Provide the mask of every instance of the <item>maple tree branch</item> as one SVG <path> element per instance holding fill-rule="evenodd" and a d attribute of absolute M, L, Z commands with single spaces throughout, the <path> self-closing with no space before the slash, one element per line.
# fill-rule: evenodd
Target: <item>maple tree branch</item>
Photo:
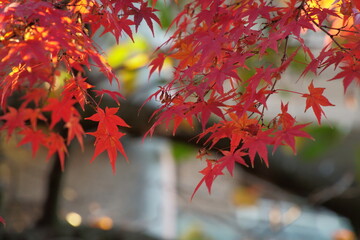
<path fill-rule="evenodd" d="M 297 7 L 297 11 L 296 20 L 298 20 L 300 16 L 301 10 L 304 9 L 304 6 L 306 2 L 306 0 L 302 0 L 301 4 Z"/>
<path fill-rule="evenodd" d="M 356 31 L 345 29 L 346 26 L 340 27 L 340 28 L 325 26 L 327 25 L 319 25 L 323 28 L 332 30 L 336 30 L 339 32 L 335 35 L 339 35 L 341 31 L 342 32 L 354 33 L 358 33 L 358 31 Z"/>
<path fill-rule="evenodd" d="M 281 65 L 285 64 L 284 63 L 287 59 L 287 51 L 288 47 L 289 35 L 285 37 L 285 43 L 283 53 L 281 60 Z M 266 98 L 266 102 L 273 93 L 275 93 L 275 88 L 277 83 L 280 78 L 280 76 L 278 77 L 276 77 L 271 87 L 270 91 L 271 91 L 270 93 L 266 95 L 265 100 Z M 265 105 L 262 106 L 261 116 L 258 122 L 261 122 L 263 126 L 264 124 L 264 119 Z M 279 72 L 279 76 L 280 75 L 284 72 Z"/>
<path fill-rule="evenodd" d="M 334 35 L 333 35 L 326 30 L 323 26 L 318 24 L 314 19 L 310 17 L 307 11 L 303 5 L 302 8 L 302 9 L 307 16 L 315 26 L 325 33 L 325 34 L 331 38 L 332 42 L 336 44 L 339 48 L 341 50 L 349 54 L 354 57 L 353 53 L 349 52 L 350 49 L 346 48 L 343 47 L 334 37 Z"/>
<path fill-rule="evenodd" d="M 298 92 L 285 89 L 276 89 L 276 91 L 282 91 L 296 94 L 302 95 L 303 93 Z"/>
<path fill-rule="evenodd" d="M 286 61 L 287 57 L 287 50 L 288 44 L 289 36 L 290 35 L 286 36 L 285 40 L 285 44 L 283 52 L 283 55 L 281 59 L 281 65 Z M 272 89 L 273 91 L 276 83 L 277 82 L 275 82 Z"/>

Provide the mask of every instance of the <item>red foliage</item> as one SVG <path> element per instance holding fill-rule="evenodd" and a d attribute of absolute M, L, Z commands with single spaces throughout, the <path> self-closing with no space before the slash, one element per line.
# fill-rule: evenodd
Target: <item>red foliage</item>
<path fill-rule="evenodd" d="M 232 174 L 232 167 L 235 162 L 248 166 L 246 155 L 253 167 L 257 155 L 268 166 L 268 146 L 272 145 L 274 151 L 281 145 L 287 145 L 296 153 L 295 141 L 297 137 L 312 138 L 303 130 L 308 124 L 298 124 L 295 118 L 288 111 L 288 104 L 279 106 L 280 113 L 273 119 L 266 117 L 268 99 L 283 90 L 277 88 L 277 84 L 294 59 L 297 53 L 304 52 L 308 60 L 302 76 L 312 72 L 317 75 L 329 67 L 340 67 L 341 71 L 330 80 L 343 79 L 345 91 L 351 83 L 360 81 L 359 70 L 359 55 L 360 33 L 356 23 L 359 17 L 358 12 L 353 11 L 352 1 L 348 0 L 333 4 L 332 8 L 324 8 L 318 0 L 288 0 L 285 5 L 272 1 L 260 0 L 233 1 L 215 0 L 210 1 L 196 0 L 187 4 L 174 20 L 175 31 L 168 42 L 169 50 L 161 53 L 151 63 L 151 72 L 161 68 L 165 58 L 172 58 L 176 63 L 173 79 L 157 92 L 153 94 L 153 98 L 160 99 L 162 104 L 158 112 L 154 126 L 164 124 L 169 125 L 171 118 L 174 122 L 174 130 L 185 120 L 193 125 L 193 119 L 198 119 L 204 131 L 199 136 L 199 140 L 206 137 L 205 146 L 211 150 L 220 139 L 229 139 L 229 149 L 221 150 L 225 157 L 213 161 L 207 154 L 207 167 L 200 172 L 204 175 L 195 192 L 204 181 L 209 191 L 215 178 L 223 173 L 225 167 Z M 325 114 L 323 107 L 333 106 L 324 94 L 325 88 L 317 87 L 311 81 L 308 94 L 289 89 L 285 90 L 291 93 L 300 95 L 306 99 L 305 111 L 311 107 L 320 125 L 321 116 Z M 304 39 L 306 31 L 325 33 L 331 42 L 323 48 L 317 57 Z M 278 60 L 270 63 L 266 62 L 260 66 L 249 62 L 260 61 L 270 55 L 278 56 Z M 241 71 L 253 71 L 251 78 L 242 78 Z M 219 121 L 209 126 L 209 121 L 212 116 L 220 117 Z M 289 48 L 290 42 L 297 49 L 290 54 Z M 344 11 L 344 3 L 352 5 Z M 150 129 L 149 134 L 154 133 L 154 127 Z M 330 21 L 335 25 L 327 25 Z M 342 26 L 337 25 L 341 21 Z M 162 96 L 166 96 L 165 102 Z"/>
<path fill-rule="evenodd" d="M 1 224 L 6 225 L 6 221 L 4 220 L 5 219 L 0 216 L 0 223 L 3 223 Z"/>
<path fill-rule="evenodd" d="M 281 145 L 287 145 L 296 153 L 295 138 L 300 137 L 312 138 L 303 129 L 309 124 L 299 124 L 288 111 L 288 104 L 280 104 L 277 116 L 269 120 L 266 115 L 268 109 L 267 102 L 271 96 L 279 94 L 278 83 L 299 52 L 306 54 L 306 66 L 301 76 L 311 72 L 317 75 L 331 66 L 341 70 L 329 80 L 342 79 L 345 91 L 351 84 L 360 82 L 359 67 L 360 51 L 359 4 L 350 0 L 336 1 L 331 8 L 323 8 L 319 0 L 289 0 L 280 5 L 277 1 L 259 0 L 228 1 L 222 0 L 197 0 L 188 2 L 170 25 L 175 28 L 173 34 L 150 64 L 150 75 L 161 70 L 167 57 L 175 62 L 174 74 L 171 80 L 147 99 L 157 98 L 162 104 L 154 114 L 155 122 L 147 134 L 153 134 L 156 127 L 162 124 L 173 127 L 174 135 L 182 122 L 186 121 L 192 126 L 199 122 L 203 130 L 198 140 L 206 138 L 204 149 L 212 149 L 221 138 L 229 141 L 229 148 L 219 150 L 224 156 L 214 161 L 209 155 L 199 154 L 207 160 L 207 167 L 201 172 L 204 176 L 195 190 L 204 182 L 210 192 L 213 181 L 226 170 L 232 174 L 236 162 L 246 166 L 253 166 L 257 157 L 267 165 L 271 165 L 268 160 L 268 146 L 273 146 L 274 150 Z M 91 37 L 101 28 L 102 34 L 111 33 L 117 40 L 125 34 L 133 40 L 132 25 L 137 30 L 141 22 L 145 22 L 154 35 L 153 23 L 161 24 L 156 14 L 155 0 L 151 8 L 145 0 L 114 1 L 110 0 L 24 0 L 16 2 L 0 1 L 0 103 L 3 112 L 0 117 L 3 123 L 0 129 L 10 137 L 16 132 L 23 136 L 19 146 L 30 142 L 34 156 L 41 145 L 48 149 L 48 158 L 57 153 L 63 166 L 68 145 L 76 138 L 82 148 L 84 134 L 95 136 L 95 152 L 92 160 L 106 150 L 114 171 L 118 152 L 127 157 L 119 138 L 125 135 L 118 127 L 130 127 L 117 114 L 119 108 L 100 108 L 99 104 L 104 94 L 109 95 L 119 106 L 120 93 L 104 89 L 94 90 L 85 75 L 85 70 L 97 67 L 111 82 L 118 80 Z M 306 105 L 305 110 L 312 108 L 320 125 L 325 106 L 333 106 L 324 94 L 325 89 L 311 82 L 308 87 L 309 92 L 303 93 L 289 89 L 284 90 L 302 96 Z M 316 56 L 303 37 L 310 31 L 325 34 L 330 41 Z M 82 116 L 78 109 L 85 110 L 85 106 L 90 106 L 97 112 L 86 119 L 98 123 L 97 131 L 85 134 L 81 124 Z M 267 63 L 262 59 L 273 55 L 278 56 L 276 60 Z M 20 95 L 19 103 L 16 108 L 10 100 Z M 244 77 L 241 72 L 252 72 L 252 77 Z M 296 48 L 290 53 L 290 42 Z M 62 77 L 61 72 L 69 73 L 68 77 Z M 59 85 L 59 81 L 64 81 L 64 85 Z M 95 98 L 91 97 L 90 93 L 95 93 Z M 212 119 L 219 120 L 213 124 Z"/>
<path fill-rule="evenodd" d="M 306 98 L 306 105 L 305 112 L 308 108 L 312 107 L 315 114 L 318 120 L 319 125 L 321 121 L 321 117 L 322 113 L 325 117 L 325 114 L 321 106 L 333 106 L 335 105 L 331 104 L 327 98 L 323 96 L 323 91 L 324 93 L 325 88 L 315 88 L 313 84 L 313 82 L 312 81 L 308 88 L 310 93 L 311 94 L 303 94 L 302 96 Z"/>
<path fill-rule="evenodd" d="M 103 95 L 108 94 L 119 104 L 118 97 L 123 98 L 120 93 L 104 89 L 100 90 L 93 90 L 94 86 L 88 83 L 84 70 L 96 67 L 112 82 L 116 77 L 102 55 L 101 51 L 91 38 L 96 31 L 103 28 L 102 34 L 109 32 L 118 40 L 124 33 L 132 39 L 132 34 L 131 24 L 137 27 L 144 20 L 153 32 L 153 21 L 160 23 L 153 8 L 147 6 L 147 2 L 142 0 L 122 1 L 100 0 L 73 0 L 67 1 L 51 0 L 47 1 L 33 0 L 18 1 L 0 1 L 0 102 L 3 112 L 0 117 L 3 122 L 1 130 L 6 132 L 9 138 L 16 132 L 23 137 L 18 145 L 31 143 L 33 157 L 41 146 L 48 148 L 48 158 L 57 153 L 63 169 L 65 156 L 68 152 L 67 147 L 75 137 L 83 150 L 84 131 L 81 123 L 82 117 L 76 106 L 85 111 L 85 105 L 93 106 L 97 113 L 86 119 L 98 122 L 98 128 L 96 132 L 87 134 L 95 136 L 95 151 L 93 159 L 103 151 L 107 150 L 114 172 L 117 151 L 127 157 L 119 140 L 124 134 L 119 131 L 118 126 L 129 127 L 120 117 L 114 115 L 119 108 L 107 108 L 103 110 L 98 106 Z M 7 103 L 15 94 L 22 95 L 20 99 L 21 106 L 16 108 Z M 96 97 L 101 97 L 97 102 L 91 97 L 90 92 L 94 92 Z M 60 72 L 66 72 L 71 75 L 65 78 L 60 76 Z M 59 133 L 63 129 L 67 132 L 65 136 Z M 60 81 L 64 81 L 63 86 L 58 87 Z"/>

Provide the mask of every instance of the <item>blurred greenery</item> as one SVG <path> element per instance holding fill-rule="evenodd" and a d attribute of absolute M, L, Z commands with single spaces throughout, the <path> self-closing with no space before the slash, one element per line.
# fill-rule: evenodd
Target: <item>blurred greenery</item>
<path fill-rule="evenodd" d="M 172 153 L 174 157 L 176 162 L 179 163 L 183 161 L 185 161 L 191 157 L 193 157 L 196 153 L 197 148 L 194 147 L 188 144 L 175 141 L 172 141 Z"/>
<path fill-rule="evenodd" d="M 307 58 L 310 59 L 310 58 L 306 56 L 304 51 L 302 50 L 304 49 L 300 49 L 296 54 L 294 58 L 294 62 L 293 60 L 290 65 L 290 69 L 296 73 L 300 75 L 304 70 L 306 67 L 308 62 Z M 290 46 L 289 48 L 288 46 L 288 54 L 289 56 L 294 53 L 294 51 L 298 48 L 294 46 Z"/>
<path fill-rule="evenodd" d="M 144 38 L 140 37 L 134 37 L 134 43 L 130 40 L 125 41 L 120 44 L 115 46 L 111 48 L 107 54 L 107 60 L 111 67 L 116 68 L 124 64 L 129 64 L 127 61 L 129 58 L 135 56 L 140 53 L 145 52 L 148 48 L 148 44 Z"/>
<path fill-rule="evenodd" d="M 168 28 L 170 25 L 174 15 L 171 9 L 173 9 L 173 6 L 171 6 L 173 2 L 165 1 L 157 1 L 156 8 L 159 10 L 158 15 L 159 18 L 163 29 L 168 29 Z"/>
<path fill-rule="evenodd" d="M 127 93 L 133 92 L 138 84 L 138 70 L 139 70 L 147 65 L 149 61 L 150 49 L 151 48 L 147 42 L 143 37 L 135 37 L 133 42 L 130 40 L 123 42 L 122 44 L 113 46 L 108 52 L 107 57 L 108 62 L 122 80 L 123 88 Z"/>
<path fill-rule="evenodd" d="M 211 238 L 205 234 L 201 227 L 195 224 L 196 225 L 192 225 L 192 227 L 185 233 L 180 237 L 180 240 L 212 240 L 212 238 Z"/>
<path fill-rule="evenodd" d="M 306 139 L 304 138 L 298 139 L 298 155 L 299 159 L 306 161 L 310 161 L 319 160 L 321 156 L 325 154 L 340 142 L 343 136 L 342 132 L 338 128 L 330 126 L 322 125 L 324 126 L 315 126 L 309 127 L 305 130 L 316 140 Z"/>

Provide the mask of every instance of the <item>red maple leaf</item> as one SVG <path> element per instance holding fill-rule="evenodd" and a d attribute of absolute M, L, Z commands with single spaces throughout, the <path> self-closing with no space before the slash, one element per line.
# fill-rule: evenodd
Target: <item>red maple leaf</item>
<path fill-rule="evenodd" d="M 78 117 L 74 116 L 72 116 L 67 123 L 66 121 L 65 127 L 68 128 L 67 143 L 67 145 L 69 145 L 73 138 L 76 136 L 77 139 L 83 151 L 84 148 L 83 143 L 83 139 L 84 131 L 80 123 L 79 124 L 80 120 Z"/>
<path fill-rule="evenodd" d="M 67 122 L 69 121 L 71 116 L 76 112 L 78 114 L 76 110 L 73 106 L 75 102 L 75 100 L 66 98 L 64 98 L 59 101 L 58 99 L 54 98 L 50 98 L 48 103 L 43 109 L 43 111 L 51 111 L 51 120 L 50 129 L 51 129 L 61 120 L 65 121 L 63 122 Z"/>
<path fill-rule="evenodd" d="M 248 155 L 247 154 L 239 150 L 234 151 L 236 152 L 226 151 L 221 151 L 221 152 L 224 156 L 220 158 L 217 162 L 221 163 L 223 169 L 224 168 L 226 167 L 231 176 L 233 176 L 233 172 L 235 165 L 236 162 L 248 167 L 248 166 L 243 157 L 244 156 Z"/>
<path fill-rule="evenodd" d="M 42 113 L 41 109 L 37 108 L 36 109 L 26 108 L 25 111 L 25 118 L 26 120 L 30 120 L 31 125 L 34 130 L 38 129 L 37 128 L 37 120 L 39 119 L 44 121 L 48 121 Z"/>
<path fill-rule="evenodd" d="M 120 108 L 110 108 L 106 107 L 105 111 L 100 108 L 98 108 L 96 113 L 85 119 L 99 122 L 98 127 L 96 132 L 87 133 L 87 134 L 95 136 L 96 139 L 94 144 L 95 148 L 94 154 L 91 161 L 92 161 L 101 153 L 106 150 L 107 151 L 112 167 L 114 173 L 116 169 L 115 165 L 117 157 L 118 150 L 127 160 L 127 156 L 119 139 L 126 134 L 119 132 L 118 126 L 129 127 L 124 120 L 119 117 L 115 115 Z"/>
<path fill-rule="evenodd" d="M 147 7 L 148 2 L 142 2 L 140 8 L 134 16 L 134 20 L 136 31 L 137 31 L 139 26 L 143 19 L 144 20 L 145 20 L 151 31 L 154 37 L 153 23 L 152 20 L 153 20 L 159 24 L 161 27 L 160 19 L 153 13 L 158 10 L 151 7 Z"/>
<path fill-rule="evenodd" d="M 98 128 L 97 132 L 87 133 L 88 134 L 95 136 L 96 138 L 94 145 L 95 145 L 95 149 L 94 154 L 91 160 L 92 161 L 101 153 L 105 151 L 106 150 L 108 154 L 109 159 L 112 166 L 113 171 L 115 174 L 116 169 L 116 165 L 115 167 L 117 157 L 117 153 L 118 151 L 124 156 L 127 161 L 128 159 L 125 152 L 123 147 L 119 139 L 125 135 L 125 134 L 118 131 L 112 131 L 110 132 L 103 128 Z"/>
<path fill-rule="evenodd" d="M 34 102 L 37 107 L 39 106 L 39 102 L 46 97 L 48 93 L 45 89 L 41 88 L 35 88 L 30 90 L 21 98 L 25 100 L 22 105 L 23 106 L 25 106 L 32 101 L 33 102 Z"/>
<path fill-rule="evenodd" d="M 360 83 L 360 71 L 359 73 L 360 67 L 355 63 L 345 66 L 339 67 L 343 70 L 340 72 L 334 77 L 330 80 L 340 79 L 343 79 L 344 92 L 345 90 L 345 93 L 347 89 L 352 82 L 355 82 Z"/>
<path fill-rule="evenodd" d="M 288 113 L 288 103 L 284 105 L 282 101 L 281 103 L 281 109 L 282 113 L 278 114 L 279 120 L 279 124 L 282 124 L 284 129 L 292 126 L 294 125 L 296 121 L 294 117 Z"/>
<path fill-rule="evenodd" d="M 211 189 L 213 182 L 216 178 L 217 176 L 222 175 L 223 175 L 222 170 L 220 167 L 220 165 L 216 164 L 216 162 L 212 160 L 207 159 L 206 162 L 207 162 L 207 166 L 202 170 L 198 172 L 204 175 L 204 176 L 200 181 L 196 187 L 191 197 L 191 199 L 193 198 L 195 194 L 203 183 L 205 182 L 207 188 L 209 193 L 211 193 Z"/>
<path fill-rule="evenodd" d="M 199 121 L 201 122 L 202 128 L 204 130 L 207 123 L 212 113 L 224 120 L 226 118 L 225 117 L 221 109 L 221 107 L 225 106 L 223 99 L 220 98 L 222 97 L 216 97 L 212 93 L 207 101 L 201 101 L 193 103 L 192 102 L 189 106 L 193 107 L 192 112 L 194 112 L 194 115 L 199 116 Z"/>
<path fill-rule="evenodd" d="M 135 23 L 131 20 L 126 17 L 128 16 L 121 17 L 119 18 L 117 14 L 113 12 L 109 12 L 105 11 L 103 16 L 105 20 L 102 20 L 103 31 L 100 36 L 101 36 L 107 33 L 111 33 L 115 38 L 118 43 L 120 37 L 121 37 L 123 31 L 134 41 L 131 28 L 129 27 Z"/>
<path fill-rule="evenodd" d="M 7 129 L 8 134 L 8 138 L 12 135 L 13 131 L 17 128 L 21 128 L 25 127 L 25 117 L 24 108 L 21 108 L 18 110 L 12 107 L 9 107 L 9 112 L 8 112 L 2 116 L 0 116 L 0 120 L 6 120 L 6 123 L 3 124 L 0 129 L 1 130 Z"/>
<path fill-rule="evenodd" d="M 307 123 L 307 124 L 296 125 L 282 129 L 274 133 L 275 137 L 274 146 L 273 152 L 275 152 L 278 146 L 282 145 L 286 145 L 290 146 L 294 153 L 295 155 L 296 153 L 295 141 L 295 137 L 300 137 L 313 139 L 310 135 L 303 130 L 301 130 L 310 124 L 311 123 Z"/>
<path fill-rule="evenodd" d="M 153 73 L 157 68 L 158 70 L 159 74 L 163 66 L 166 56 L 162 53 L 161 53 L 154 59 L 153 59 L 149 65 L 150 66 L 151 66 L 150 72 L 149 75 L 149 79 Z"/>
<path fill-rule="evenodd" d="M 308 89 L 310 93 L 308 94 L 304 94 L 301 96 L 306 98 L 306 104 L 305 111 L 311 107 L 312 107 L 315 114 L 317 118 L 319 124 L 321 124 L 321 115 L 323 115 L 326 117 L 325 113 L 322 108 L 321 106 L 336 106 L 329 102 L 329 101 L 323 94 L 325 88 L 315 88 L 313 84 L 313 82 L 311 82 L 311 83 L 308 88 Z"/>
<path fill-rule="evenodd" d="M 60 160 L 61 165 L 61 169 L 64 170 L 65 159 L 65 155 L 68 152 L 62 136 L 57 133 L 53 132 L 51 132 L 49 136 L 45 139 L 45 145 L 48 149 L 47 160 L 55 153 L 57 152 L 58 155 Z"/>
<path fill-rule="evenodd" d="M 224 156 L 216 161 L 208 159 L 206 160 L 207 162 L 207 166 L 202 170 L 198 172 L 204 175 L 204 176 L 198 184 L 195 189 L 193 193 L 191 198 L 193 198 L 195 194 L 203 183 L 205 182 L 207 188 L 209 193 L 211 193 L 211 191 L 212 185 L 214 181 L 219 175 L 223 175 L 223 169 L 226 168 L 232 176 L 233 174 L 234 167 L 236 162 L 241 164 L 245 166 L 248 166 L 245 161 L 243 157 L 247 154 L 239 150 L 234 151 L 236 152 L 226 151 L 221 151 Z"/>
<path fill-rule="evenodd" d="M 116 126 L 129 127 L 130 127 L 123 119 L 116 115 L 114 115 L 118 112 L 119 108 L 111 108 L 105 107 L 105 111 L 100 108 L 97 109 L 97 113 L 94 114 L 90 117 L 84 119 L 100 122 L 99 123 L 98 128 L 104 128 L 108 130 L 109 132 L 113 131 L 117 131 L 118 127 Z"/>
<path fill-rule="evenodd" d="M 32 157 L 36 157 L 35 156 L 40 146 L 45 144 L 45 134 L 41 131 L 43 130 L 37 130 L 29 128 L 24 128 L 23 130 L 18 133 L 24 136 L 20 142 L 18 143 L 18 147 L 27 143 L 31 143 L 32 153 Z"/>
<path fill-rule="evenodd" d="M 269 166 L 268 157 L 268 150 L 267 146 L 272 143 L 273 139 L 269 136 L 272 132 L 271 128 L 270 130 L 264 131 L 257 131 L 257 135 L 251 135 L 247 137 L 246 138 L 242 147 L 242 149 L 248 149 L 248 152 L 250 159 L 252 167 L 254 167 L 255 156 L 256 154 L 263 160 L 267 167 Z"/>

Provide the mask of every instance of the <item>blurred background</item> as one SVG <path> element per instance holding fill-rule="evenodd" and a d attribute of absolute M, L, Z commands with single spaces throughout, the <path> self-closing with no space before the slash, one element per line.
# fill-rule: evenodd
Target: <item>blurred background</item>
<path fill-rule="evenodd" d="M 360 231 L 360 111 L 358 106 L 359 90 L 354 86 L 350 86 L 345 96 L 341 81 L 325 81 L 333 76 L 334 72 L 324 72 L 323 77 L 315 79 L 317 86 L 326 87 L 325 94 L 336 107 L 325 108 L 327 118 L 321 127 L 317 125 L 312 113 L 304 113 L 305 103 L 288 94 L 281 96 L 283 102 L 290 102 L 289 111 L 297 116 L 299 122 L 315 122 L 307 129 L 316 141 L 299 139 L 297 143 L 298 153 L 295 157 L 288 148 L 281 148 L 269 158 L 270 168 L 258 161 L 252 170 L 238 166 L 233 178 L 225 174 L 214 182 L 211 195 L 202 186 L 191 201 L 191 195 L 202 175 L 198 173 L 207 163 L 196 158 L 199 147 L 191 139 L 197 134 L 185 124 L 180 126 L 179 134 L 175 136 L 163 129 L 159 129 L 154 137 L 142 139 L 150 125 L 149 120 L 158 103 L 153 101 L 140 108 L 147 97 L 170 79 L 174 63 L 167 60 L 160 75 L 156 73 L 149 79 L 148 64 L 155 49 L 163 43 L 170 34 L 156 26 L 155 39 L 146 27 L 140 28 L 134 42 L 124 38 L 118 46 L 110 36 L 105 36 L 98 40 L 109 62 L 122 81 L 121 92 L 128 100 L 121 102 L 121 115 L 131 127 L 123 141 L 130 162 L 119 157 L 116 174 L 113 174 L 106 154 L 102 154 L 93 163 L 89 162 L 93 154 L 93 139 L 88 136 L 85 140 L 85 152 L 75 143 L 70 149 L 65 171 L 61 172 L 57 158 L 45 163 L 46 153 L 41 151 L 32 159 L 30 146 L 17 147 L 17 136 L 9 141 L 1 134 L 0 157 L 0 215 L 6 219 L 6 226 L 0 226 L 0 239 L 48 240 L 81 239 L 91 240 L 118 239 L 241 240 L 301 240 L 306 239 L 329 240 L 354 240 Z M 282 88 L 306 92 L 307 86 L 314 76 L 298 80 L 304 66 L 300 64 L 294 64 L 278 85 Z M 162 24 L 165 30 L 180 8 L 172 2 L 158 1 L 157 6 Z M 88 72 L 88 78 L 100 88 L 112 88 L 99 72 Z M 322 47 L 325 40 L 324 36 L 307 33 L 308 43 L 314 48 Z M 280 99 L 270 98 L 268 116 L 275 114 L 280 105 Z M 270 56 L 263 61 L 272 61 L 275 56 Z M 252 72 L 240 72 L 245 77 Z M 299 60 L 305 57 L 298 53 Z M 90 124 L 87 131 L 92 131 Z"/>

